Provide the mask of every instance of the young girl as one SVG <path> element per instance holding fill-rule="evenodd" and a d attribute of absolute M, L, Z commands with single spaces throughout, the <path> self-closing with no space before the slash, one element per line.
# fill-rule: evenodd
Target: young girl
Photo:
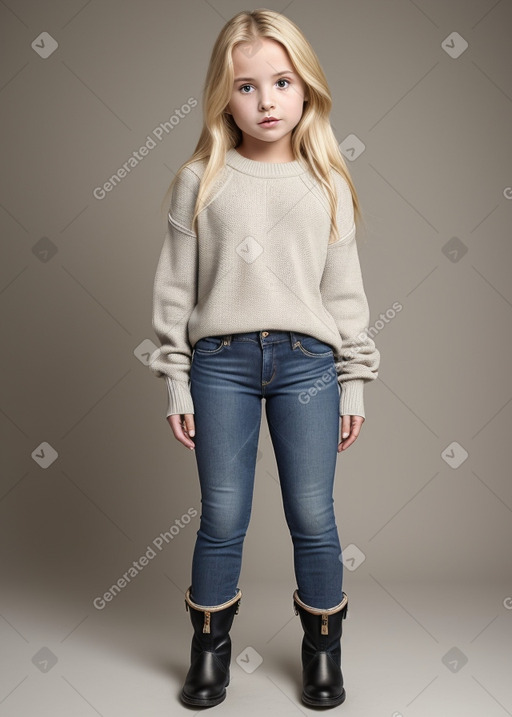
<path fill-rule="evenodd" d="M 367 334 L 369 314 L 354 235 L 360 214 L 356 192 L 330 126 L 331 95 L 317 57 L 300 30 L 284 15 L 264 9 L 239 13 L 224 25 L 213 49 L 204 90 L 204 127 L 193 156 L 180 168 L 172 184 L 167 231 L 156 272 L 154 288 L 153 327 L 162 346 L 150 356 L 150 371 L 166 380 L 169 402 L 167 416 L 175 438 L 196 453 L 202 508 L 185 603 L 193 626 L 191 663 L 180 697 L 185 704 L 201 707 L 215 706 L 225 698 L 230 676 L 231 641 L 228 635 L 242 595 L 237 583 L 240 574 L 243 543 L 250 519 L 262 397 L 276 458 L 285 515 L 293 543 L 296 586 L 292 602 L 302 624 L 302 701 L 309 706 L 334 707 L 345 700 L 341 662 L 341 634 L 348 601 L 342 589 L 343 565 L 333 506 L 333 487 L 337 453 L 356 441 L 364 421 L 363 384 L 377 378 L 380 354 Z"/>

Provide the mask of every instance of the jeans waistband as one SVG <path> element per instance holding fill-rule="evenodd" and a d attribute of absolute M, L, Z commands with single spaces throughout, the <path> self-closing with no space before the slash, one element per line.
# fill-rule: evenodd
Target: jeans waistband
<path fill-rule="evenodd" d="M 228 345 L 233 341 L 243 341 L 250 340 L 260 343 L 275 343 L 285 341 L 290 341 L 292 347 L 296 340 L 306 334 L 292 331 L 272 330 L 268 330 L 264 330 L 222 335 L 221 337 Z"/>

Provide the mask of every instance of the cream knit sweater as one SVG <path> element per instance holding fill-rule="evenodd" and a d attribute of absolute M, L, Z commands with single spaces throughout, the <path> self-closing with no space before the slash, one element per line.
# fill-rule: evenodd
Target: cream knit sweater
<path fill-rule="evenodd" d="M 194 413 L 189 377 L 194 344 L 202 337 L 268 329 L 307 333 L 332 346 L 340 389 L 340 415 L 364 415 L 363 387 L 365 383 L 377 378 L 381 354 L 368 334 L 369 308 L 364 290 L 356 242 L 353 207 L 349 185 L 338 172 L 332 170 L 338 193 L 338 240 L 328 246 L 331 222 L 328 201 L 319 183 L 301 160 L 283 163 L 268 163 L 246 159 L 233 147 L 226 154 L 226 161 L 209 203 L 198 216 L 198 234 L 191 229 L 191 220 L 204 163 L 197 161 L 182 170 L 172 192 L 166 233 L 155 275 L 153 298 L 153 328 L 162 346 L 149 357 L 149 368 L 155 376 L 165 378 L 168 391 L 168 415 Z"/>

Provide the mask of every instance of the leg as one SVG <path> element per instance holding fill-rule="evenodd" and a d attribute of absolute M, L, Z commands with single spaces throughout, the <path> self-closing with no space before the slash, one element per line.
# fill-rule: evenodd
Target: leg
<path fill-rule="evenodd" d="M 181 692 L 181 701 L 190 706 L 210 707 L 224 701 L 230 678 L 231 640 L 229 632 L 240 603 L 241 591 L 236 588 L 240 572 L 243 542 L 250 518 L 261 411 L 261 396 L 251 389 L 248 356 L 244 344 L 224 342 L 220 337 L 207 337 L 196 343 L 191 369 L 191 391 L 194 403 L 196 436 L 195 447 L 201 491 L 202 512 L 192 563 L 192 583 L 184 599 L 195 631 L 191 647 L 191 664 Z"/>
<path fill-rule="evenodd" d="M 294 561 L 298 589 L 294 593 L 294 608 L 301 621 L 304 632 L 301 651 L 303 688 L 301 701 L 308 706 L 330 708 L 340 705 L 346 696 L 341 668 L 341 645 L 342 621 L 346 614 L 348 601 L 342 590 L 343 564 L 333 505 L 333 490 L 339 430 L 339 392 L 332 353 L 327 345 L 315 339 L 292 336 L 291 344 L 283 344 L 276 354 L 277 381 L 267 400 L 266 411 L 278 466 L 284 507 L 294 546 Z"/>
<path fill-rule="evenodd" d="M 251 388 L 252 384 L 247 377 L 251 367 L 246 345 L 236 341 L 224 347 L 219 339 L 202 339 L 195 347 L 191 369 L 191 393 L 194 401 L 196 436 L 195 449 L 201 492 L 201 516 L 192 563 L 192 600 L 199 605 L 219 605 L 234 597 L 241 568 L 243 543 L 251 515 L 255 468 L 261 416 L 261 396 Z"/>
<path fill-rule="evenodd" d="M 294 564 L 299 596 L 309 606 L 328 609 L 339 604 L 342 599 L 343 566 L 341 560 L 341 548 L 334 513 L 333 493 L 339 426 L 339 389 L 335 378 L 333 357 L 325 354 L 324 344 L 307 344 L 311 349 L 320 351 L 318 356 L 302 352 L 300 348 L 283 343 L 276 354 L 277 368 L 276 376 L 279 380 L 266 399 L 266 413 L 278 467 L 284 510 L 294 547 Z"/>

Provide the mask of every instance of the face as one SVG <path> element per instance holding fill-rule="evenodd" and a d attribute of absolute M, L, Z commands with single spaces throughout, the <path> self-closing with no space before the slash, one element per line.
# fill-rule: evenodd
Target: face
<path fill-rule="evenodd" d="M 287 50 L 278 42 L 268 38 L 257 38 L 254 43 L 237 45 L 232 52 L 235 79 L 230 100 L 226 109 L 232 116 L 243 135 L 243 145 L 257 148 L 266 143 L 277 143 L 281 149 L 291 149 L 291 132 L 300 120 L 303 112 L 303 102 L 307 99 L 305 83 L 294 70 Z M 267 115 L 276 118 L 269 122 L 262 122 Z"/>

